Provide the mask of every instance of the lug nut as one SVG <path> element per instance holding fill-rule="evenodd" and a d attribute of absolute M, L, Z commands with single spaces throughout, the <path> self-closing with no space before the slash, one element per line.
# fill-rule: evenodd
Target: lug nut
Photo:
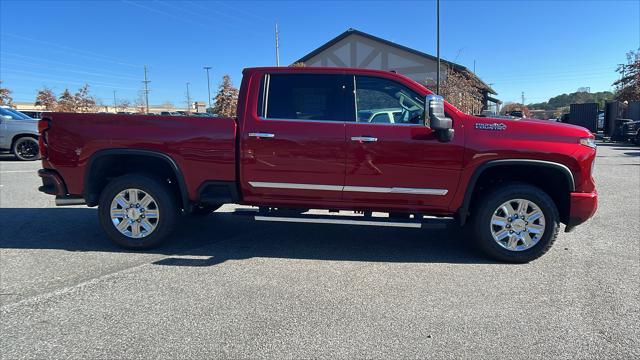
<path fill-rule="evenodd" d="M 510 228 L 511 226 L 512 225 L 508 224 L 507 223 L 506 228 Z"/>

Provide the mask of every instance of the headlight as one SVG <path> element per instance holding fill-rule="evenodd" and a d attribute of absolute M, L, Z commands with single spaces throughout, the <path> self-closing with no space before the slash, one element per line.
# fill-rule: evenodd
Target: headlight
<path fill-rule="evenodd" d="M 595 149 L 596 147 L 595 139 L 590 137 L 586 137 L 584 138 L 580 138 L 579 141 L 580 144 L 586 146 L 590 147 Z"/>

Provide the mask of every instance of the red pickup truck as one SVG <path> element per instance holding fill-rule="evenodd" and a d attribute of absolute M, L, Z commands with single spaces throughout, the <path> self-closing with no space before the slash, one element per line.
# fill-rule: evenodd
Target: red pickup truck
<path fill-rule="evenodd" d="M 43 168 L 38 172 L 44 183 L 39 190 L 56 196 L 56 204 L 98 206 L 100 223 L 112 240 L 128 248 L 150 248 L 165 240 L 184 215 L 210 213 L 226 202 L 256 206 L 255 219 L 259 220 L 412 227 L 443 220 L 469 228 L 479 247 L 496 260 L 523 263 L 544 255 L 556 238 L 562 222 L 567 231 L 589 219 L 596 212 L 597 196 L 592 171 L 596 152 L 593 134 L 581 127 L 544 121 L 479 117 L 466 115 L 418 83 L 394 72 L 347 68 L 252 68 L 244 70 L 236 118 L 171 117 L 167 116 L 52 113 L 45 115 L 39 124 Z"/>

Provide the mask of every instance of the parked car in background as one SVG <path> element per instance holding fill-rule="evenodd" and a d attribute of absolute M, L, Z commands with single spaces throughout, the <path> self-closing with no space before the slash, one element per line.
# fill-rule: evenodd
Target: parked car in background
<path fill-rule="evenodd" d="M 628 121 L 622 124 L 622 132 L 624 140 L 633 142 L 637 145 L 640 145 L 640 121 Z"/>
<path fill-rule="evenodd" d="M 597 129 L 599 130 L 603 130 L 604 128 L 605 116 L 604 111 L 600 111 L 598 114 L 597 125 Z"/>
<path fill-rule="evenodd" d="M 159 114 L 162 116 L 182 116 L 184 115 L 178 112 L 167 111 L 163 111 Z"/>
<path fill-rule="evenodd" d="M 39 159 L 38 129 L 37 128 L 38 120 L 30 117 L 16 110 L 6 107 L 0 107 L 0 150 L 8 150 L 20 160 L 26 161 Z"/>
<path fill-rule="evenodd" d="M 27 111 L 21 110 L 20 112 L 25 115 L 29 117 L 34 119 L 38 119 L 42 118 L 42 115 L 50 113 L 52 111 Z"/>

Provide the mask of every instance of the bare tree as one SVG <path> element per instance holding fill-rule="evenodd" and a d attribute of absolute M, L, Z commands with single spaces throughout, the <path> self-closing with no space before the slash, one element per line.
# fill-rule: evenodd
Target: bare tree
<path fill-rule="evenodd" d="M 86 84 L 77 90 L 74 96 L 75 103 L 76 107 L 76 111 L 81 112 L 94 112 L 96 108 L 96 101 L 94 97 L 89 94 L 89 86 L 90 85 Z"/>
<path fill-rule="evenodd" d="M 221 116 L 232 117 L 236 116 L 237 105 L 238 95 L 239 94 L 238 89 L 234 87 L 228 74 L 225 74 L 215 97 L 215 103 L 213 109 L 213 113 Z"/>
<path fill-rule="evenodd" d="M 76 112 L 77 107 L 75 98 L 68 89 L 65 89 L 58 99 L 57 105 L 56 107 L 56 111 L 63 112 Z"/>
<path fill-rule="evenodd" d="M 116 111 L 122 112 L 126 112 L 132 105 L 130 101 L 126 99 L 121 99 L 117 102 L 116 107 Z"/>
<path fill-rule="evenodd" d="M 477 81 L 470 76 L 459 71 L 449 69 L 447 73 L 447 77 L 441 81 L 440 88 L 441 95 L 450 103 L 462 111 L 469 114 L 479 113 L 483 105 L 482 100 L 483 96 L 479 89 L 479 85 Z M 427 85 L 431 90 L 435 90 L 435 84 L 431 81 L 426 81 Z"/>
<path fill-rule="evenodd" d="M 44 87 L 38 91 L 34 104 L 35 106 L 39 106 L 43 107 L 46 111 L 55 111 L 57 106 L 57 100 L 56 96 L 50 88 Z"/>
<path fill-rule="evenodd" d="M 167 100 L 161 104 L 161 107 L 167 110 L 171 110 L 175 108 L 175 106 L 172 102 Z"/>
<path fill-rule="evenodd" d="M 0 100 L 0 105 L 10 105 L 13 103 L 13 99 L 11 96 L 12 91 L 10 89 L 0 86 Z M 0 80 L 0 85 L 1 85 L 2 82 Z"/>

